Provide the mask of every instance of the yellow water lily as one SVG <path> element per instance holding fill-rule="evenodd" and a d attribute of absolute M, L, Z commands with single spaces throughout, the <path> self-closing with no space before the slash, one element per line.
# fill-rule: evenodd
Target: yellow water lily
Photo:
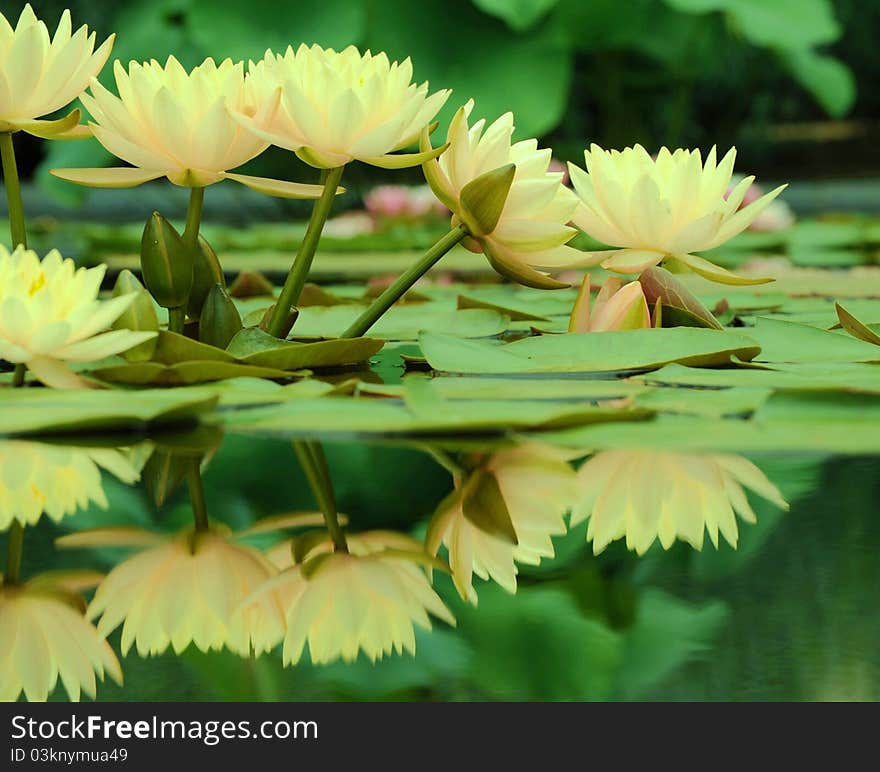
<path fill-rule="evenodd" d="M 235 103 L 229 104 L 232 114 L 255 135 L 270 143 L 293 151 L 306 163 L 319 168 L 337 168 L 355 160 L 385 168 L 400 168 L 419 165 L 433 153 L 398 154 L 393 152 L 416 143 L 422 129 L 430 123 L 447 100 L 451 91 L 445 90 L 428 95 L 428 82 L 417 85 L 412 82 L 412 61 L 390 62 L 386 54 L 360 53 L 353 45 L 338 51 L 316 45 L 302 45 L 295 51 L 290 46 L 283 55 L 267 51 L 263 59 L 250 65 L 247 77 L 247 89 L 252 104 L 270 104 L 280 94 L 280 108 L 272 113 L 251 113 Z"/>
<path fill-rule="evenodd" d="M 51 38 L 46 24 L 37 18 L 30 4 L 26 4 L 14 28 L 0 12 L 0 132 L 24 131 L 43 138 L 64 138 L 88 135 L 88 129 L 78 126 L 80 114 L 79 109 L 58 120 L 40 120 L 41 117 L 61 109 L 80 96 L 92 77 L 99 73 L 109 56 L 114 40 L 113 34 L 95 51 L 96 35 L 83 25 L 73 33 L 69 9 L 64 11 L 54 34 Z"/>
<path fill-rule="evenodd" d="M 429 560 L 421 543 L 404 534 L 380 531 L 348 535 L 348 553 L 330 551 L 330 541 L 322 542 L 309 550 L 303 563 L 291 565 L 266 584 L 246 602 L 245 606 L 258 606 L 264 603 L 279 603 L 286 611 L 286 631 L 284 637 L 283 658 L 285 665 L 299 662 L 307 643 L 311 661 L 316 664 L 327 663 L 340 658 L 347 662 L 354 661 L 361 650 L 372 662 L 394 652 L 415 652 L 414 626 L 431 629 L 430 614 L 450 624 L 456 624 L 452 614 L 434 591 L 420 563 Z M 290 563 L 288 549 L 283 564 Z"/>
<path fill-rule="evenodd" d="M 133 645 L 141 656 L 158 655 L 170 647 L 178 654 L 192 644 L 202 651 L 228 649 L 242 656 L 258 655 L 271 649 L 282 639 L 284 632 L 284 610 L 272 597 L 261 603 L 243 607 L 241 602 L 278 573 L 273 563 L 258 549 L 239 542 L 243 538 L 254 533 L 321 522 L 320 515 L 298 515 L 288 518 L 269 518 L 268 522 L 234 535 L 223 525 L 212 525 L 208 530 L 196 530 L 191 527 L 172 535 L 125 527 L 96 529 L 71 534 L 56 540 L 59 547 L 91 547 L 101 545 L 114 545 L 137 548 L 139 552 L 115 566 L 99 586 L 87 612 L 91 619 L 98 618 L 98 630 L 105 635 L 122 624 L 121 649 L 124 655 Z"/>
<path fill-rule="evenodd" d="M 552 537 L 566 533 L 564 516 L 572 506 L 576 498 L 575 474 L 565 457 L 554 449 L 536 445 L 528 445 L 493 454 L 467 478 L 455 480 L 455 490 L 441 504 L 429 525 L 426 537 L 426 550 L 436 556 L 441 544 L 447 546 L 454 584 L 462 598 L 476 604 L 477 594 L 473 586 L 473 573 L 485 580 L 493 580 L 511 593 L 517 592 L 517 563 L 538 565 L 542 558 L 555 556 Z M 488 529 L 482 518 L 492 519 L 490 513 L 469 511 L 469 507 L 491 507 L 491 501 L 477 489 L 488 481 L 494 481 L 503 499 L 517 541 Z"/>
<path fill-rule="evenodd" d="M 55 522 L 93 503 L 106 510 L 108 503 L 103 489 L 101 471 L 105 469 L 123 482 L 133 484 L 139 479 L 142 462 L 146 460 L 141 454 L 115 448 L 90 448 L 13 439 L 0 440 L 0 530 L 5 530 L 15 521 L 23 525 L 35 524 L 43 513 Z"/>
<path fill-rule="evenodd" d="M 582 202 L 573 219 L 580 228 L 595 239 L 616 249 L 593 253 L 592 262 L 614 272 L 626 274 L 638 273 L 667 259 L 673 259 L 710 280 L 730 284 L 759 284 L 772 280 L 736 275 L 695 254 L 721 245 L 747 228 L 786 186 L 780 186 L 743 208 L 739 207 L 755 177 L 745 177 L 727 194 L 737 152 L 733 148 L 718 163 L 714 146 L 703 163 L 700 151 L 661 149 L 654 160 L 640 144 L 622 151 L 607 151 L 594 144 L 585 154 L 587 172 L 569 163 L 572 183 Z"/>
<path fill-rule="evenodd" d="M 447 131 L 448 149 L 438 158 L 426 162 L 423 167 L 427 181 L 440 201 L 452 211 L 452 226 L 465 225 L 469 234 L 461 243 L 471 251 L 484 254 L 496 270 L 522 284 L 543 288 L 559 288 L 570 286 L 554 280 L 534 267 L 559 269 L 583 263 L 584 254 L 566 245 L 578 231 L 567 225 L 578 205 L 577 198 L 562 183 L 562 174 L 548 171 L 551 161 L 551 149 L 538 149 L 537 140 L 529 139 L 511 143 L 514 126 L 512 113 L 506 113 L 488 127 L 482 119 L 469 128 L 468 122 L 473 106 L 472 100 L 457 111 Z M 428 132 L 424 130 L 421 141 L 422 151 L 430 150 Z"/>
<path fill-rule="evenodd" d="M 628 548 L 642 555 L 657 539 L 666 550 L 679 538 L 698 549 L 702 548 L 705 531 L 717 548 L 719 532 L 731 546 L 736 547 L 738 539 L 737 515 L 746 522 L 753 523 L 757 520 L 743 489 L 748 488 L 782 509 L 788 510 L 788 505 L 777 488 L 754 464 L 743 457 L 729 454 L 703 454 L 646 450 L 615 450 L 600 452 L 588 459 L 578 471 L 579 491 L 578 502 L 572 513 L 571 525 L 589 518 L 587 536 L 596 555 L 615 539 L 625 538 Z"/>
<path fill-rule="evenodd" d="M 91 268 L 76 268 L 73 259 L 64 259 L 57 250 L 52 250 L 41 260 L 34 251 L 19 246 L 12 254 L 0 244 L 0 358 L 16 364 L 25 364 L 35 377 L 51 387 L 79 387 L 83 383 L 64 363 L 94 361 L 119 353 L 156 336 L 157 332 L 121 330 L 106 331 L 136 298 L 134 293 L 103 301 L 97 298 L 106 269 L 104 265 Z"/>
<path fill-rule="evenodd" d="M 599 332 L 604 331 L 642 329 L 651 327 L 651 316 L 642 286 L 637 280 L 624 284 L 619 278 L 612 276 L 607 278 L 597 294 L 595 302 L 591 307 L 591 278 L 587 273 L 569 319 L 569 332 Z"/>
<path fill-rule="evenodd" d="M 93 699 L 96 695 L 97 680 L 103 681 L 105 674 L 121 685 L 123 678 L 119 663 L 112 649 L 104 638 L 83 615 L 84 601 L 64 581 L 46 573 L 22 585 L 0 584 L 0 701 L 7 702 L 15 701 L 23 694 L 28 701 L 45 701 L 54 690 L 60 678 L 70 700 L 79 701 L 82 692 Z M 84 585 L 95 583 L 94 578 Z"/>
<path fill-rule="evenodd" d="M 228 178 L 265 194 L 289 198 L 318 198 L 323 187 L 243 175 L 229 171 L 254 158 L 266 149 L 268 143 L 240 126 L 230 115 L 229 108 L 263 122 L 277 110 L 277 99 L 256 104 L 248 100 L 244 80 L 243 64 L 226 59 L 218 65 L 210 57 L 189 72 L 171 55 L 164 66 L 155 60 L 142 64 L 132 61 L 127 71 L 118 60 L 113 65 L 119 96 L 114 95 L 94 78 L 82 100 L 94 120 L 90 125 L 95 136 L 105 148 L 133 167 L 70 169 L 52 169 L 51 174 L 81 185 L 113 188 L 134 186 L 164 176 L 178 186 L 201 188 Z"/>

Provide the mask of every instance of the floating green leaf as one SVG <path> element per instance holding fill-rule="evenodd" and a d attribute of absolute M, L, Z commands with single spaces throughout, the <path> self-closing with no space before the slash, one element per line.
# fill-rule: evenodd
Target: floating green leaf
<path fill-rule="evenodd" d="M 189 390 L 185 392 L 162 390 L 123 391 L 33 389 L 0 389 L 0 434 L 24 434 L 118 430 L 139 430 L 152 426 L 191 422 L 212 410 L 217 402 L 217 397 L 210 390 Z"/>
<path fill-rule="evenodd" d="M 675 328 L 576 334 L 551 335 L 528 338 L 505 345 L 493 342 L 464 340 L 450 336 L 425 333 L 420 336 L 420 345 L 430 365 L 440 371 L 467 373 L 552 373 L 611 372 L 640 369 L 654 369 L 671 362 L 698 365 L 728 365 L 735 359 L 746 361 L 753 359 L 761 348 L 748 337 L 732 332 L 690 328 Z"/>

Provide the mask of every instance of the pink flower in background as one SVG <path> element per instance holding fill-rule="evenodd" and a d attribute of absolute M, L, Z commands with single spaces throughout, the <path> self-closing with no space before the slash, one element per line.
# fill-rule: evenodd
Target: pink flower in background
<path fill-rule="evenodd" d="M 787 202 L 777 199 L 768 205 L 766 209 L 757 216 L 748 227 L 748 231 L 759 232 L 774 232 L 782 230 L 792 225 L 795 220 L 794 214 Z M 765 193 L 760 186 L 752 184 L 746 192 L 738 209 L 742 209 L 757 200 Z M 725 194 L 726 199 L 743 177 L 734 176 Z"/>
<path fill-rule="evenodd" d="M 381 185 L 372 189 L 364 198 L 365 209 L 373 216 L 379 218 L 417 218 L 432 214 L 444 215 L 447 210 L 436 198 L 428 186 Z"/>
<path fill-rule="evenodd" d="M 562 173 L 562 179 L 561 181 L 563 185 L 568 185 L 570 179 L 567 164 L 555 158 L 552 158 L 548 167 L 547 172 Z"/>

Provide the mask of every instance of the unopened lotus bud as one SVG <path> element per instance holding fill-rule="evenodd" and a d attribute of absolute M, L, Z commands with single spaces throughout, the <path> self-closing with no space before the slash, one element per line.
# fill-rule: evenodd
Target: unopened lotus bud
<path fill-rule="evenodd" d="M 193 274 L 193 282 L 186 310 L 191 318 L 199 318 L 206 298 L 214 285 L 219 284 L 225 288 L 226 284 L 222 268 L 215 251 L 203 236 L 199 236 L 198 247 L 194 257 Z"/>
<path fill-rule="evenodd" d="M 112 293 L 113 297 L 117 297 L 134 294 L 135 298 L 131 304 L 111 326 L 115 331 L 120 329 L 138 331 L 158 331 L 159 323 L 155 307 L 151 296 L 131 271 L 124 269 L 118 276 Z M 156 349 L 158 338 L 154 337 L 122 353 L 123 357 L 129 361 L 145 361 L 151 359 Z"/>
<path fill-rule="evenodd" d="M 283 328 L 279 332 L 278 338 L 285 339 L 292 329 L 299 314 L 299 308 L 291 307 L 288 312 Z M 268 326 L 270 321 L 276 304 L 272 304 L 265 312 L 259 324 L 259 328 L 268 333 Z"/>
<path fill-rule="evenodd" d="M 199 339 L 203 342 L 225 350 L 229 342 L 242 328 L 242 322 L 239 312 L 231 298 L 221 284 L 215 283 L 207 296 L 203 305 L 199 322 Z"/>
<path fill-rule="evenodd" d="M 680 326 L 705 327 L 715 329 L 724 329 L 715 317 L 683 283 L 673 274 L 661 267 L 651 267 L 642 272 L 638 280 L 648 303 L 654 306 L 658 300 L 662 303 L 662 325 L 667 327 Z"/>
<path fill-rule="evenodd" d="M 463 187 L 460 194 L 461 210 L 461 218 L 472 236 L 484 236 L 493 232 L 500 218 L 516 173 L 516 165 L 511 163 L 480 175 Z"/>
<path fill-rule="evenodd" d="M 176 230 L 160 213 L 154 212 L 148 219 L 143 233 L 141 245 L 141 264 L 144 283 L 159 305 L 168 308 L 178 308 L 186 305 L 193 283 L 194 254 L 189 250 Z"/>

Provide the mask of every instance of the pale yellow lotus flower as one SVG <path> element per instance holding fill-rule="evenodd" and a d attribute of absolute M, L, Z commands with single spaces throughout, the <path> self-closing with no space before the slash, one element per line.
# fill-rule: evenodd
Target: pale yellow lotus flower
<path fill-rule="evenodd" d="M 693 253 L 719 246 L 743 231 L 787 186 L 782 185 L 743 208 L 738 209 L 754 177 L 746 177 L 727 195 L 736 153 L 732 148 L 719 163 L 714 146 L 703 163 L 699 151 L 661 149 L 655 160 L 639 145 L 619 151 L 606 151 L 594 144 L 585 154 L 587 172 L 569 163 L 572 183 L 582 202 L 573 219 L 580 228 L 597 240 L 618 249 L 593 253 L 592 262 L 612 271 L 627 274 L 638 273 L 668 258 L 673 258 L 709 280 L 729 284 L 757 284 L 772 280 L 738 276 Z"/>
<path fill-rule="evenodd" d="M 245 603 L 245 608 L 268 603 L 279 603 L 286 611 L 286 632 L 284 637 L 283 660 L 286 665 L 298 663 L 308 642 L 310 660 L 316 664 L 328 663 L 340 658 L 347 662 L 355 661 L 360 650 L 373 662 L 393 652 L 415 652 L 414 625 L 431 630 L 429 613 L 453 625 L 456 620 L 434 591 L 420 563 L 430 560 L 421 543 L 403 534 L 383 531 L 375 531 L 347 536 L 349 553 L 331 552 L 330 542 L 323 542 L 310 550 L 302 564 L 292 565 L 266 584 Z"/>
<path fill-rule="evenodd" d="M 323 187 L 249 176 L 229 172 L 263 152 L 269 144 L 242 127 L 230 116 L 227 106 L 262 122 L 277 110 L 278 99 L 256 104 L 248 100 L 244 82 L 243 64 L 226 59 L 218 65 L 209 58 L 189 72 L 171 55 L 164 66 L 155 60 L 142 64 L 132 61 L 127 72 L 118 59 L 113 65 L 119 96 L 114 95 L 95 79 L 91 81 L 91 95 L 85 93 L 81 99 L 94 120 L 90 125 L 95 136 L 108 151 L 131 164 L 131 168 L 52 169 L 53 175 L 78 184 L 96 187 L 130 187 L 165 176 L 176 185 L 187 187 L 203 187 L 229 178 L 263 193 L 288 198 L 318 198 Z"/>
<path fill-rule="evenodd" d="M 608 277 L 600 289 L 592 308 L 590 304 L 590 275 L 587 273 L 569 319 L 569 332 L 600 332 L 604 331 L 642 329 L 651 327 L 651 316 L 641 284 L 637 280 L 624 284 L 618 277 Z"/>
<path fill-rule="evenodd" d="M 94 699 L 96 695 L 97 679 L 103 680 L 106 673 L 121 686 L 123 677 L 119 663 L 112 649 L 104 638 L 83 615 L 84 604 L 81 598 L 48 573 L 21 585 L 0 585 L 0 702 L 16 701 L 23 693 L 28 701 L 45 701 L 54 690 L 60 678 L 70 700 L 79 701 L 82 692 Z"/>
<path fill-rule="evenodd" d="M 447 547 L 454 584 L 462 598 L 476 604 L 477 594 L 473 586 L 473 573 L 485 580 L 493 580 L 509 592 L 516 593 L 517 562 L 537 566 L 543 558 L 554 557 L 553 537 L 567 533 L 564 518 L 576 499 L 575 474 L 565 457 L 552 448 L 535 445 L 525 445 L 515 449 L 494 454 L 468 478 L 455 480 L 455 491 L 442 502 L 429 525 L 426 537 L 426 548 L 430 554 L 436 555 L 442 542 Z M 475 488 L 484 474 L 493 476 L 504 500 L 518 543 L 486 530 L 465 515 L 465 500 L 476 493 Z"/>
<path fill-rule="evenodd" d="M 107 267 L 76 268 L 73 260 L 64 258 L 54 249 L 41 260 L 34 251 L 19 246 L 12 254 L 0 244 L 0 358 L 16 364 L 24 363 L 34 376 L 51 387 L 82 387 L 82 381 L 64 363 L 95 361 L 127 350 L 155 336 L 156 332 L 121 330 L 106 331 L 136 298 L 136 292 L 102 302 L 97 296 Z"/>
<path fill-rule="evenodd" d="M 578 471 L 579 497 L 571 518 L 572 525 L 589 518 L 587 540 L 592 541 L 594 553 L 598 554 L 612 541 L 624 537 L 628 548 L 643 555 L 657 538 L 666 550 L 679 538 L 700 550 L 706 530 L 714 546 L 718 546 L 719 532 L 731 546 L 736 547 L 738 539 L 736 515 L 750 524 L 757 521 L 743 488 L 748 488 L 786 511 L 789 507 L 779 491 L 755 465 L 743 457 L 729 454 L 703 454 L 646 450 L 615 450 L 600 452 L 588 459 Z"/>
<path fill-rule="evenodd" d="M 249 98 L 254 105 L 270 104 L 280 92 L 280 108 L 272 114 L 249 112 L 230 102 L 230 111 L 242 125 L 267 142 L 293 151 L 306 163 L 319 168 L 336 168 L 355 160 L 385 168 L 400 168 L 419 165 L 433 153 L 396 154 L 392 152 L 415 144 L 424 127 L 430 123 L 447 100 L 450 91 L 444 90 L 428 96 L 428 82 L 417 85 L 412 82 L 412 64 L 408 58 L 402 62 L 390 62 L 386 54 L 361 53 L 352 45 L 339 52 L 316 45 L 302 45 L 295 51 L 289 46 L 284 55 L 267 51 L 263 59 L 250 65 L 246 81 Z"/>
<path fill-rule="evenodd" d="M 258 526 L 234 535 L 224 526 L 213 524 L 209 530 L 197 531 L 190 527 L 175 535 L 160 534 L 135 528 L 105 528 L 71 534 L 57 540 L 58 547 L 91 547 L 101 545 L 115 545 L 141 548 L 138 553 L 118 564 L 100 584 L 89 607 L 89 618 L 99 618 L 98 630 L 105 635 L 122 624 L 121 649 L 124 655 L 134 645 L 140 656 L 158 655 L 170 647 L 178 654 L 192 644 L 202 651 L 228 649 L 242 656 L 258 655 L 271 649 L 282 639 L 284 632 L 284 608 L 272 597 L 259 604 L 242 607 L 242 601 L 277 574 L 277 570 L 262 552 L 236 540 L 253 533 L 320 522 L 320 516 L 297 516 L 286 519 L 272 519 L 271 528 Z"/>
<path fill-rule="evenodd" d="M 64 138 L 89 135 L 88 129 L 78 126 L 80 112 L 76 110 L 66 117 L 56 120 L 38 120 L 43 116 L 61 109 L 80 96 L 92 77 L 98 74 L 108 58 L 114 39 L 113 34 L 95 51 L 96 35 L 84 25 L 73 33 L 70 12 L 65 10 L 54 35 L 51 39 L 45 23 L 37 19 L 30 4 L 26 4 L 14 29 L 4 15 L 0 12 L 0 132 L 14 132 L 20 130 L 43 138 Z"/>
<path fill-rule="evenodd" d="M 576 197 L 562 183 L 563 174 L 548 171 L 551 161 L 551 149 L 539 149 L 535 138 L 511 143 L 514 127 L 512 113 L 506 113 L 487 128 L 482 118 L 469 128 L 468 121 L 474 104 L 471 100 L 456 112 L 447 132 L 448 149 L 439 158 L 428 161 L 423 166 L 427 181 L 440 201 L 453 212 L 452 225 L 466 224 L 469 234 L 462 243 L 471 251 L 484 254 L 496 270 L 521 284 L 543 288 L 559 288 L 570 286 L 556 281 L 533 267 L 557 269 L 574 266 L 583 263 L 584 255 L 566 244 L 577 232 L 567 225 L 578 205 Z M 487 201 L 480 191 L 468 186 L 484 174 L 501 173 L 514 164 L 513 177 L 502 209 L 492 211 L 489 217 L 477 210 Z M 423 132 L 421 148 L 430 149 L 427 132 Z"/>
<path fill-rule="evenodd" d="M 134 484 L 139 478 L 144 456 L 135 452 L 115 448 L 85 447 L 12 439 L 0 439 L 0 530 L 6 530 L 14 520 L 25 526 L 35 524 L 44 512 L 54 523 L 93 503 L 106 510 L 108 506 L 102 483 L 101 469 L 105 469 L 125 483 Z"/>

